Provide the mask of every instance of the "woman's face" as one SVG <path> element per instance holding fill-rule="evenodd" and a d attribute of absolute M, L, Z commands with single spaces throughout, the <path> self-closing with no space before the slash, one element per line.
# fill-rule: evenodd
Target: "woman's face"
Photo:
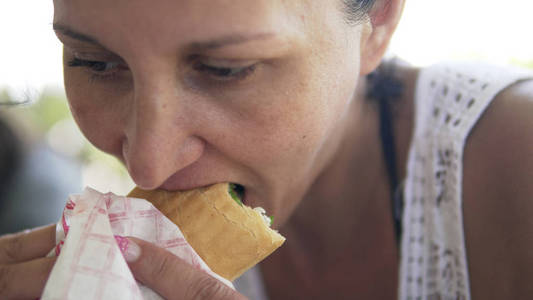
<path fill-rule="evenodd" d="M 309 187 L 334 154 L 355 91 L 360 69 L 360 44 L 366 33 L 363 26 L 346 25 L 340 6 L 331 1 L 238 0 L 127 0 L 55 0 L 54 25 L 58 36 L 64 44 L 65 86 L 72 112 L 83 133 L 96 147 L 117 157 L 124 162 L 135 182 L 143 188 L 188 189 L 220 182 L 235 182 L 245 187 L 245 202 L 252 206 L 261 206 L 276 217 L 277 226 L 284 222 Z"/>

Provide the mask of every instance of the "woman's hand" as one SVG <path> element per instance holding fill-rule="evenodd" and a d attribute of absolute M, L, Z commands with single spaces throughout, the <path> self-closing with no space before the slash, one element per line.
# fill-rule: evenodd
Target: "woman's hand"
<path fill-rule="evenodd" d="M 245 299 L 245 297 L 228 287 L 224 284 L 206 273 L 193 267 L 171 253 L 154 245 L 135 238 L 129 238 L 128 246 L 123 253 L 136 279 L 149 287 L 167 299 Z M 55 245 L 55 224 L 32 230 L 0 237 L 0 299 L 34 299 L 39 297 L 42 293 L 48 277 L 56 260 L 56 257 L 44 257 Z"/>
<path fill-rule="evenodd" d="M 54 248 L 55 244 L 55 225 L 50 225 L 45 227 L 29 230 L 19 233 L 2 236 L 0 238 L 0 299 L 36 299 L 41 295 L 48 277 L 51 271 L 56 259 L 55 257 L 45 257 L 50 250 Z"/>
<path fill-rule="evenodd" d="M 142 240 L 134 238 L 128 238 L 128 244 L 123 250 L 125 258 L 136 279 L 152 289 L 168 300 L 179 299 L 218 299 L 223 300 L 228 299 L 246 299 L 245 297 L 227 286 L 218 280 L 204 272 L 195 268 L 170 252 Z"/>

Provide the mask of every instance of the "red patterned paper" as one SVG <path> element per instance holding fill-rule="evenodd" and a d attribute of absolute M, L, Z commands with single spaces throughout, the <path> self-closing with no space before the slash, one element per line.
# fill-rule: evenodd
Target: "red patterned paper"
<path fill-rule="evenodd" d="M 156 293 L 135 281 L 121 253 L 120 247 L 124 247 L 123 237 L 131 236 L 143 239 L 166 249 L 196 267 L 208 273 L 232 287 L 230 282 L 213 273 L 185 240 L 179 228 L 154 207 L 146 200 L 100 193 L 88 187 L 83 194 L 70 196 L 57 227 L 57 245 L 50 254 L 59 256 L 50 276 L 41 299 L 99 299 L 162 299 Z"/>

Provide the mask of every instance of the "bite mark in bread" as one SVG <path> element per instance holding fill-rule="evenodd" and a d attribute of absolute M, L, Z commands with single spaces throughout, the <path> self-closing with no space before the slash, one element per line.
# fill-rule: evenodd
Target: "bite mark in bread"
<path fill-rule="evenodd" d="M 145 199 L 153 203 L 155 207 L 159 210 L 179 227 L 188 242 L 214 272 L 229 280 L 233 280 L 262 260 L 283 244 L 285 238 L 269 227 L 262 213 L 234 200 L 230 192 L 231 186 L 227 183 L 220 183 L 211 186 L 188 191 L 172 192 L 162 190 L 146 191 L 135 187 L 128 196 Z"/>

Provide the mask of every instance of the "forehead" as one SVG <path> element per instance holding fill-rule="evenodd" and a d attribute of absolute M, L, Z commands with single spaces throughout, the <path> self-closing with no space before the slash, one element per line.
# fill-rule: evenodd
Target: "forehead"
<path fill-rule="evenodd" d="M 292 20 L 299 19 L 299 14 L 306 13 L 301 10 L 305 1 L 260 0 L 112 0 L 54 0 L 54 23 L 59 23 L 81 32 L 95 36 L 104 43 L 108 44 L 118 40 L 125 41 L 132 38 L 138 46 L 140 38 L 155 45 L 160 41 L 178 38 L 182 40 L 199 36 L 206 38 L 219 36 L 229 32 L 248 33 L 257 33 L 257 31 L 281 32 L 291 27 Z"/>

